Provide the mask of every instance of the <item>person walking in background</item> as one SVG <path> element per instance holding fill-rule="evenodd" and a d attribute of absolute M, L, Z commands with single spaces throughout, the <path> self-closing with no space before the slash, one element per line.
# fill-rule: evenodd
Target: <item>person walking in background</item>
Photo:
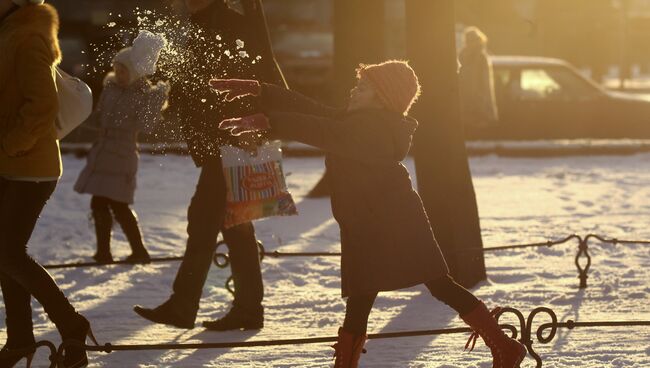
<path fill-rule="evenodd" d="M 219 147 L 225 144 L 240 144 L 218 128 L 214 121 L 230 116 L 251 113 L 256 108 L 245 99 L 231 102 L 225 101 L 206 87 L 214 72 L 210 67 L 224 51 L 219 44 L 232 49 L 243 46 L 250 58 L 246 60 L 224 56 L 220 57 L 218 74 L 231 77 L 256 78 L 283 86 L 284 80 L 274 60 L 267 35 L 254 31 L 258 25 L 252 14 L 241 15 L 228 7 L 224 0 L 178 0 L 175 4 L 178 12 L 190 14 L 190 39 L 184 47 L 189 61 L 177 66 L 181 80 L 174 80 L 167 116 L 181 125 L 192 158 L 201 171 L 188 211 L 187 242 L 185 253 L 173 284 L 173 294 L 163 303 L 154 309 L 135 305 L 134 312 L 153 322 L 189 329 L 194 327 L 205 282 L 211 265 L 219 231 L 228 246 L 235 291 L 233 305 L 227 314 L 217 320 L 204 322 L 203 327 L 217 331 L 237 329 L 259 329 L 263 327 L 264 311 L 262 304 L 263 296 L 263 284 L 257 243 L 252 222 L 222 230 L 225 215 L 226 203 L 226 186 Z"/>
<path fill-rule="evenodd" d="M 54 68 L 62 58 L 58 43 L 58 15 L 56 9 L 40 0 L 0 0 L 0 133 L 0 280 L 6 316 L 7 340 L 0 353 L 0 368 L 14 367 L 22 358 L 14 350 L 33 349 L 27 356 L 28 367 L 33 356 L 35 339 L 33 333 L 31 296 L 36 298 L 58 330 L 63 340 L 74 340 L 83 344 L 88 336 L 92 336 L 89 321 L 77 312 L 45 269 L 27 253 L 27 245 L 40 214 L 55 188 L 63 170 L 55 125 L 58 109 L 57 91 L 54 78 Z M 70 346 L 64 350 L 63 367 L 85 367 L 88 362 L 85 350 Z"/>
<path fill-rule="evenodd" d="M 459 55 L 460 68 L 459 77 L 459 84 L 461 100 L 461 118 L 464 126 L 485 126 L 498 122 L 498 111 L 496 102 L 493 69 L 487 50 L 488 37 L 476 27 L 467 27 L 464 33 L 464 45 Z"/>
<path fill-rule="evenodd" d="M 140 131 L 151 131 L 161 117 L 161 110 L 165 107 L 170 86 L 163 82 L 153 85 L 146 76 L 155 74 L 158 57 L 166 42 L 163 37 L 143 30 L 134 41 L 133 46 L 121 50 L 113 59 L 113 71 L 106 76 L 103 90 L 96 109 L 86 122 L 99 128 L 99 137 L 89 152 L 86 165 L 80 174 L 74 188 L 76 192 L 92 194 L 91 207 L 97 238 L 97 251 L 93 258 L 100 263 L 109 263 L 113 261 L 110 248 L 111 234 L 114 219 L 119 223 L 130 245 L 132 253 L 125 260 L 131 263 L 146 263 L 150 261 L 150 257 L 144 245 L 135 212 L 129 207 L 134 201 L 138 163 L 137 137 Z"/>
<path fill-rule="evenodd" d="M 480 335 L 491 350 L 496 368 L 517 368 L 526 355 L 526 348 L 503 332 L 487 307 L 470 292 L 454 281 L 435 238 L 419 195 L 413 188 L 409 173 L 401 161 L 407 157 L 418 122 L 406 115 L 421 92 L 418 79 L 412 68 L 404 61 L 389 61 L 381 64 L 360 66 L 357 72 L 358 84 L 351 92 L 347 111 L 336 110 L 319 104 L 295 92 L 250 80 L 212 80 L 211 87 L 232 97 L 255 95 L 263 113 L 223 121 L 219 126 L 235 134 L 268 131 L 270 138 L 302 142 L 319 148 L 326 152 L 326 166 L 332 172 L 331 195 L 332 212 L 341 229 L 341 283 L 343 296 L 347 298 L 346 315 L 335 346 L 335 368 L 356 368 L 365 344 L 368 318 L 378 292 L 394 290 L 424 284 L 433 296 L 453 308 L 475 332 L 469 342 Z"/>

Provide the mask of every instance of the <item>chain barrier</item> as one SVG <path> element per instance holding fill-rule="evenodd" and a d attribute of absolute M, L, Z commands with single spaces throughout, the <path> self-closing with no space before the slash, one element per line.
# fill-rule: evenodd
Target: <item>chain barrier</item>
<path fill-rule="evenodd" d="M 591 268 L 592 260 L 589 250 L 589 242 L 593 239 L 605 244 L 622 245 L 641 244 L 650 245 L 650 240 L 623 240 L 615 238 L 608 238 L 595 234 L 589 234 L 583 237 L 576 234 L 572 234 L 561 239 L 542 242 L 532 243 L 459 250 L 453 253 L 466 253 L 481 252 L 485 253 L 508 250 L 542 247 L 551 247 L 568 243 L 573 240 L 578 241 L 578 249 L 574 259 L 574 263 L 578 271 L 579 285 L 581 289 L 587 288 L 588 274 Z M 259 254 L 261 263 L 266 257 L 275 258 L 302 257 L 341 257 L 341 252 L 285 252 L 277 251 L 267 252 L 262 243 L 258 241 Z M 115 261 L 107 263 L 90 262 L 44 265 L 45 269 L 58 269 L 105 266 L 112 265 L 135 265 L 134 263 L 125 261 Z M 220 247 L 228 245 L 223 241 L 218 241 L 212 262 L 218 267 L 224 269 L 230 265 L 230 259 L 227 250 L 220 252 Z M 152 258 L 150 263 L 160 263 L 184 260 L 182 256 L 174 257 Z M 229 276 L 225 283 L 225 288 L 234 296 L 234 286 L 233 277 Z"/>
<path fill-rule="evenodd" d="M 539 307 L 532 310 L 526 318 L 522 312 L 514 308 L 507 307 L 500 310 L 495 317 L 498 321 L 506 313 L 514 314 L 520 326 L 509 324 L 500 324 L 501 328 L 509 331 L 512 338 L 516 339 L 526 346 L 528 355 L 536 361 L 536 367 L 541 368 L 543 364 L 542 357 L 533 349 L 534 337 L 540 344 L 547 344 L 553 340 L 557 334 L 558 329 L 563 328 L 571 330 L 576 328 L 617 327 L 635 327 L 650 326 L 650 321 L 603 321 L 577 322 L 570 320 L 559 322 L 557 316 L 553 310 L 547 307 Z M 260 347 L 288 345 L 320 344 L 324 343 L 335 342 L 339 339 L 333 335 L 328 337 L 319 337 L 288 339 L 233 342 L 176 344 L 134 344 L 114 345 L 109 343 L 99 346 L 89 346 L 74 340 L 64 341 L 59 347 L 54 361 L 60 362 L 65 348 L 71 346 L 81 347 L 89 352 L 100 352 L 109 353 L 121 351 L 186 350 Z M 474 332 L 469 328 L 459 328 L 423 330 L 369 334 L 368 339 L 382 339 L 457 334 Z M 552 322 L 541 324 L 533 335 L 533 324 L 536 317 L 541 314 L 546 314 Z"/>

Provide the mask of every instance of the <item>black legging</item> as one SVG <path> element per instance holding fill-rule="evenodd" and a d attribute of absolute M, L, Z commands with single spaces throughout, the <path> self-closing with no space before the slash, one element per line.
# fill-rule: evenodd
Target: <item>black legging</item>
<path fill-rule="evenodd" d="M 111 210 L 116 220 L 120 223 L 128 221 L 133 221 L 137 222 L 137 218 L 127 203 L 120 202 L 110 199 L 106 197 L 96 196 L 91 197 L 91 208 L 92 210 L 110 215 Z"/>
<path fill-rule="evenodd" d="M 460 315 L 465 315 L 474 309 L 480 302 L 473 294 L 460 285 L 455 282 L 449 275 L 430 282 L 424 283 L 434 297 L 448 305 Z M 346 313 L 343 328 L 347 331 L 358 335 L 365 334 L 367 330 L 368 318 L 378 293 L 372 294 L 351 296 L 347 298 Z"/>
<path fill-rule="evenodd" d="M 42 210 L 56 187 L 56 181 L 40 182 L 26 182 L 9 180 L 0 177 L 0 283 L 4 300 L 6 320 L 7 347 L 23 347 L 33 343 L 31 297 L 35 297 L 62 334 L 69 332 L 72 325 L 78 318 L 75 310 L 46 270 L 27 253 L 27 245 Z"/>

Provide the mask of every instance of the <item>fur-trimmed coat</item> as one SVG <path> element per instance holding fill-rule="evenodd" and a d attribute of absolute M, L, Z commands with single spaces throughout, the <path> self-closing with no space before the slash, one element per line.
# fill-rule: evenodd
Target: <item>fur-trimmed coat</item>
<path fill-rule="evenodd" d="M 61 160 L 55 125 L 55 120 L 58 113 L 58 100 L 54 74 L 54 68 L 62 58 L 57 39 L 59 25 L 58 14 L 51 5 L 43 5 L 27 5 L 16 10 L 0 22 L 0 176 L 13 178 L 56 177 L 61 175 Z"/>
<path fill-rule="evenodd" d="M 138 157 L 137 136 L 139 131 L 150 132 L 161 119 L 161 112 L 167 100 L 168 87 L 163 83 L 152 85 L 147 78 L 138 79 L 126 88 L 119 86 L 112 73 L 105 79 L 104 87 L 96 108 L 85 123 L 99 128 L 100 137 L 93 145 L 87 157 L 87 164 L 81 172 L 74 187 L 75 191 L 109 198 L 122 203 L 133 203 L 136 186 L 136 177 L 138 166 Z"/>

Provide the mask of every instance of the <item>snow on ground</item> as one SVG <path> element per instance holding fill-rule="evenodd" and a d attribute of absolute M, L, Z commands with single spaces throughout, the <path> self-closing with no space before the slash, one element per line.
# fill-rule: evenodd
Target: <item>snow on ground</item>
<path fill-rule="evenodd" d="M 490 156 L 471 159 L 486 246 L 537 242 L 574 233 L 583 234 L 593 232 L 623 239 L 650 239 L 650 153 L 631 156 L 577 157 L 545 159 L 513 159 Z M 134 315 L 132 305 L 156 306 L 168 296 L 178 263 L 130 267 L 120 266 L 52 271 L 53 276 L 78 309 L 89 318 L 101 343 L 183 343 L 258 340 L 334 335 L 343 318 L 344 302 L 340 297 L 339 264 L 336 258 L 265 259 L 263 266 L 265 285 L 266 328 L 253 332 L 207 332 L 199 327 L 189 331 L 154 325 Z M 536 306 L 553 307 L 561 321 L 636 320 L 650 320 L 650 246 L 592 245 L 593 262 L 587 290 L 580 290 L 573 260 L 577 245 L 572 243 L 563 246 L 491 253 L 486 255 L 489 280 L 473 290 L 490 305 L 509 305 L 520 309 L 526 314 Z M 136 206 L 146 242 L 153 256 L 181 255 L 185 244 L 186 210 L 199 172 L 187 157 L 142 155 Z M 91 355 L 91 367 L 326 367 L 331 365 L 332 349 L 326 344 L 311 345 L 190 351 L 161 351 Z M 322 158 L 289 158 L 285 162 L 289 185 L 298 203 L 300 217 L 267 219 L 256 223 L 257 234 L 269 250 L 296 251 L 338 251 L 338 228 L 331 216 L 328 200 L 304 199 L 304 195 L 319 178 L 323 167 Z M 44 263 L 88 261 L 94 250 L 94 234 L 88 221 L 89 197 L 75 194 L 71 188 L 84 162 L 69 155 L 64 158 L 65 173 L 53 197 L 44 212 L 30 243 L 31 254 Z M 536 346 L 548 367 L 650 367 L 650 329 L 594 328 L 561 331 L 550 344 Z M 491 367 L 488 350 L 481 344 L 471 355 L 462 351 L 467 334 L 369 341 L 362 367 Z M 463 326 L 460 320 L 449 308 L 430 298 L 422 287 L 380 294 L 368 325 L 371 333 Z M 228 309 L 231 298 L 222 286 L 230 271 L 213 268 L 206 285 L 198 322 L 219 316 Z M 33 304 L 36 337 L 58 342 L 58 336 L 38 303 Z M 129 254 L 125 239 L 119 230 L 114 233 L 114 254 L 121 258 Z M 40 350 L 36 366 L 46 366 L 46 352 Z M 534 366 L 532 359 L 523 366 Z"/>

